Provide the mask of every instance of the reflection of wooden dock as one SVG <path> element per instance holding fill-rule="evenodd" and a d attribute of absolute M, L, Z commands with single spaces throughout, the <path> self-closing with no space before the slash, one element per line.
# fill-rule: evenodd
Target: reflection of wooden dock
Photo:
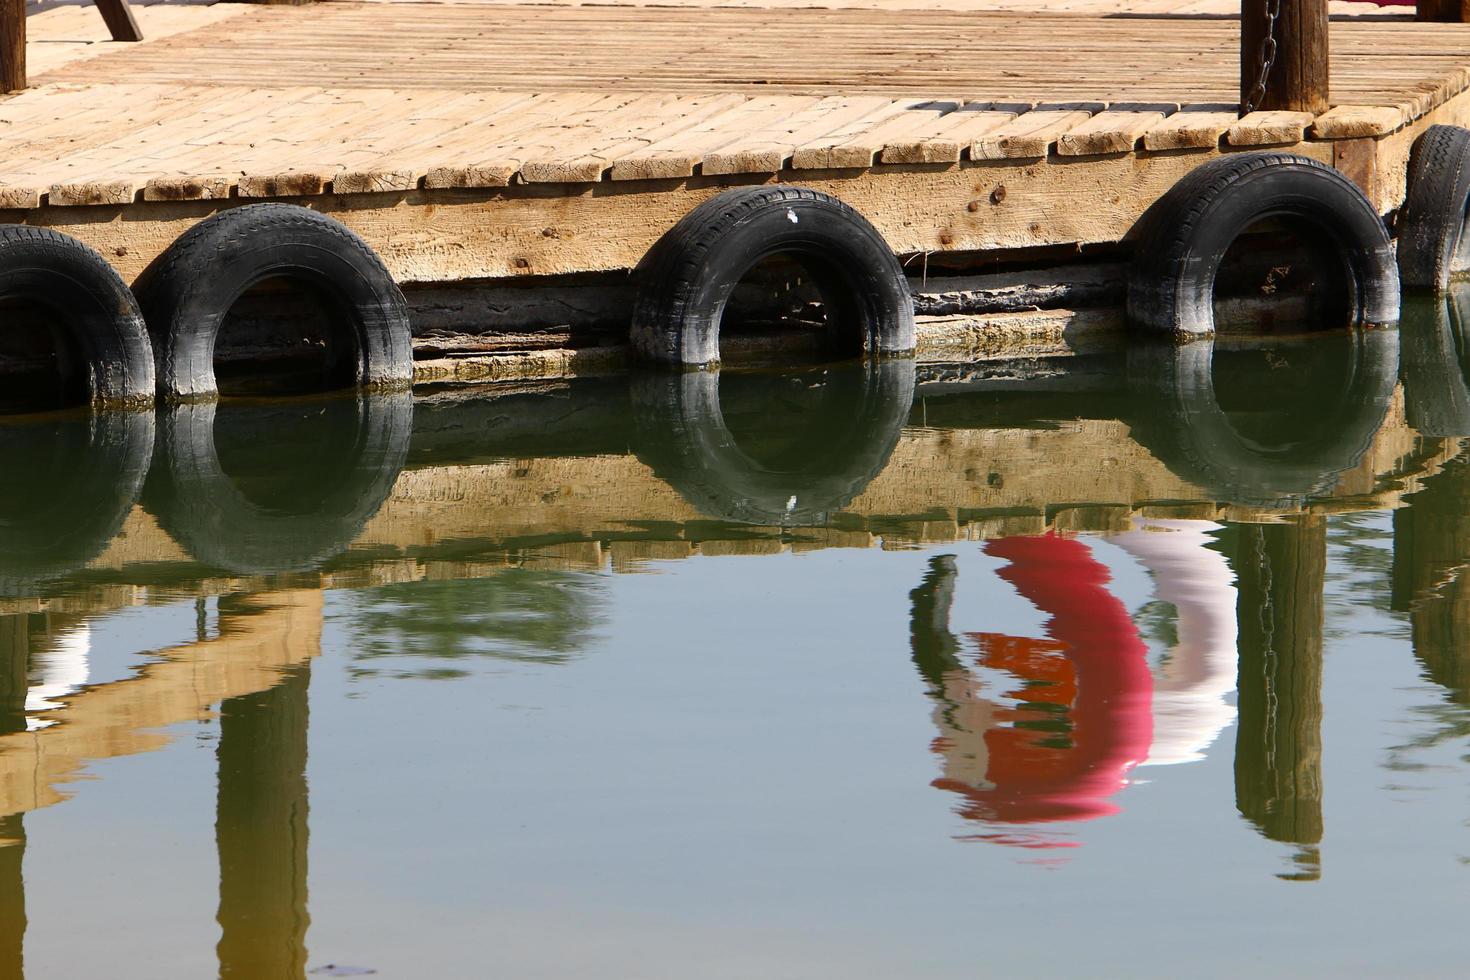
<path fill-rule="evenodd" d="M 1269 112 L 1237 118 L 1238 26 L 1226 19 L 970 10 L 678 8 L 327 3 L 309 7 L 141 9 L 146 35 L 152 11 L 172 29 L 195 18 L 200 26 L 133 46 L 34 41 L 33 89 L 0 103 L 0 127 L 15 134 L 0 151 L 0 196 L 8 219 L 58 227 L 99 248 L 129 279 L 189 224 L 221 207 L 261 198 L 286 198 L 333 214 L 362 233 L 403 281 L 446 281 L 630 268 L 675 220 L 722 186 L 779 179 L 832 192 L 857 207 L 905 254 L 1117 241 L 1146 207 L 1183 174 L 1224 151 L 1282 146 L 1338 165 L 1356 179 L 1383 212 L 1399 204 L 1409 143 L 1429 122 L 1470 119 L 1470 28 L 1397 19 L 1340 19 L 1332 25 L 1332 109 L 1323 114 Z"/>
<path fill-rule="evenodd" d="M 225 616 L 221 635 L 161 651 L 134 678 L 93 687 L 65 697 L 63 707 L 38 714 L 49 727 L 0 735 L 0 813 L 8 815 L 51 805 L 65 798 L 64 784 L 84 777 L 85 768 L 91 761 L 158 749 L 169 741 L 159 728 L 206 717 L 220 701 L 268 689 L 281 682 L 283 670 L 306 663 L 320 652 L 321 592 L 304 590 L 250 596 L 238 615 Z"/>
<path fill-rule="evenodd" d="M 1458 439 L 1430 449 L 1404 419 L 1402 401 L 1396 398 L 1380 431 L 1358 464 L 1338 476 L 1333 492 L 1288 509 L 1222 503 L 1181 477 L 1131 438 L 1126 422 L 1088 418 L 1039 428 L 905 429 L 886 464 L 831 526 L 789 529 L 715 523 L 632 454 L 549 456 L 409 468 L 400 475 L 383 506 L 329 571 L 280 577 L 292 587 L 355 588 L 406 581 L 482 577 L 510 565 L 546 568 L 640 570 L 648 560 L 711 555 L 765 554 L 836 547 L 898 547 L 1055 530 L 1104 533 L 1128 528 L 1133 517 L 1173 517 L 1250 522 L 1278 520 L 1291 513 L 1329 514 L 1392 508 L 1462 449 Z M 90 564 L 87 576 L 145 586 L 162 574 L 174 586 L 210 593 L 276 587 L 272 578 L 222 578 L 191 565 L 191 556 L 139 507 L 110 547 Z M 144 600 L 149 590 L 109 584 L 97 597 L 101 608 Z M 4 612 L 44 608 L 48 600 L 5 600 Z M 75 601 L 62 597 L 54 608 L 72 609 Z"/>

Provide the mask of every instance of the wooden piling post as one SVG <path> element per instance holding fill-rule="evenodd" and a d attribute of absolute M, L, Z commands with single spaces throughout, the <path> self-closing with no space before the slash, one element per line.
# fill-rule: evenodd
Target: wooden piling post
<path fill-rule="evenodd" d="M 1470 22 L 1470 0 L 1418 0 L 1416 7 L 1416 17 L 1417 21 L 1463 23 Z"/>
<path fill-rule="evenodd" d="M 1242 115 L 1255 110 L 1281 110 L 1322 113 L 1329 109 L 1329 75 L 1328 0 L 1242 0 L 1240 90 Z"/>
<path fill-rule="evenodd" d="M 25 0 L 0 0 L 0 94 L 18 91 L 27 87 L 26 68 L 26 35 Z"/>
<path fill-rule="evenodd" d="M 130 6 L 128 0 L 94 0 L 110 33 L 112 40 L 122 42 L 137 42 L 143 40 L 143 35 Z"/>

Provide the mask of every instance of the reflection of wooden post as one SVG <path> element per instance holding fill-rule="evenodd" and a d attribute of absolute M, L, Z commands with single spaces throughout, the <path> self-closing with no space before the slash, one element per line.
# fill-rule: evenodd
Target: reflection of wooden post
<path fill-rule="evenodd" d="M 27 925 L 23 871 L 23 862 L 26 838 L 22 814 L 0 817 L 0 978 L 23 977 L 23 944 Z M 26 727 L 24 707 L 28 685 L 29 645 L 28 617 L 24 615 L 0 616 L 0 733 L 23 732 Z"/>
<path fill-rule="evenodd" d="M 1323 831 L 1321 759 L 1321 696 L 1323 596 L 1326 561 L 1325 520 L 1319 516 L 1305 516 L 1280 524 L 1237 527 L 1232 562 L 1238 580 L 1239 716 L 1235 758 L 1237 808 L 1269 839 L 1304 845 L 1297 856 L 1300 872 L 1286 877 L 1314 880 L 1320 873 L 1319 845 Z"/>
<path fill-rule="evenodd" d="M 1446 464 L 1441 472 L 1427 479 L 1421 491 L 1407 498 L 1407 505 L 1394 512 L 1393 604 L 1396 609 L 1409 612 L 1413 649 L 1431 679 L 1446 688 L 1452 702 L 1470 704 L 1470 474 L 1470 461 L 1458 458 Z"/>
<path fill-rule="evenodd" d="M 913 659 L 921 674 L 929 684 L 933 695 L 943 695 L 945 673 L 960 668 L 958 641 L 950 631 L 949 622 L 957 575 L 955 558 L 951 555 L 941 555 L 930 559 L 929 569 L 918 588 L 911 591 L 911 648 Z"/>
<path fill-rule="evenodd" d="M 0 0 L 0 94 L 22 90 L 27 86 L 26 63 L 26 35 L 25 0 Z"/>
<path fill-rule="evenodd" d="M 269 690 L 224 701 L 221 707 L 216 835 L 220 867 L 219 922 L 222 934 L 217 949 L 221 977 L 299 977 L 306 966 L 308 801 L 306 779 L 309 665 L 303 664 L 284 671 L 282 682 Z"/>
<path fill-rule="evenodd" d="M 1240 87 L 1242 112 L 1255 97 L 1254 110 L 1284 110 L 1321 113 L 1329 108 L 1329 81 L 1328 0 L 1242 0 Z M 1255 98 L 1261 75 L 1263 41 L 1269 29 L 1276 46 L 1276 53 L 1266 78 L 1264 97 Z M 1280 11 L 1273 24 L 1268 24 L 1267 7 Z"/>
<path fill-rule="evenodd" d="M 1465 23 L 1470 21 L 1470 0 L 1418 0 L 1416 14 L 1416 19 L 1420 21 Z"/>

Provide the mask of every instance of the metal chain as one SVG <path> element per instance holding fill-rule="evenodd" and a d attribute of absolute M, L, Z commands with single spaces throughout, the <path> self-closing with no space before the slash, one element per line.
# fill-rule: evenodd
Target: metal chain
<path fill-rule="evenodd" d="M 1244 107 L 1244 113 L 1250 113 L 1258 108 L 1265 97 L 1267 80 L 1277 54 L 1277 44 L 1274 34 L 1274 26 L 1280 14 L 1280 0 L 1265 0 L 1266 26 L 1260 49 L 1260 67 L 1257 81 Z"/>

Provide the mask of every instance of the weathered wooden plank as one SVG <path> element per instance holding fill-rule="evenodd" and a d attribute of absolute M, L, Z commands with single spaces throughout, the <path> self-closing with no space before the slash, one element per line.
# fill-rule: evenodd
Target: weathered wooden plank
<path fill-rule="evenodd" d="M 862 118 L 891 104 L 892 100 L 882 96 L 855 97 L 836 96 L 825 98 L 793 116 L 778 120 L 747 135 L 741 134 L 719 148 L 706 153 L 701 164 L 701 173 L 713 175 L 732 173 L 775 173 L 788 163 L 796 149 L 810 141 L 823 137 L 854 120 Z"/>
<path fill-rule="evenodd" d="M 1302 139 L 1307 126 L 1311 125 L 1315 117 L 1312 113 L 1280 110 L 1253 112 L 1243 117 L 1227 131 L 1227 141 L 1233 146 L 1284 145 L 1295 143 Z"/>
<path fill-rule="evenodd" d="M 302 199 L 302 203 L 337 217 L 364 236 L 400 282 L 421 282 L 606 271 L 633 268 L 677 219 L 729 185 L 720 177 L 693 177 L 639 187 L 636 193 L 553 195 L 534 185 L 478 190 L 418 191 L 360 199 L 328 195 Z M 1089 158 L 1086 165 L 1038 163 L 1028 158 L 940 168 L 784 172 L 776 176 L 838 197 L 865 215 L 898 253 L 1027 248 L 1044 245 L 1112 242 L 1132 228 L 1143 211 L 1187 172 L 1218 155 L 1218 150 L 1184 154 L 1116 155 Z M 188 227 L 229 202 L 200 201 L 179 204 L 141 203 L 129 207 L 126 221 L 79 220 L 74 209 L 46 206 L 26 214 L 26 222 L 59 228 L 110 255 L 123 276 L 131 278 Z M 1330 153 L 1331 143 L 1302 143 L 1292 150 L 1319 158 Z M 1005 195 L 987 194 L 977 202 L 977 185 L 1005 188 Z"/>
<path fill-rule="evenodd" d="M 983 102 L 969 104 L 934 121 L 933 125 L 908 137 L 891 140 L 883 149 L 880 160 L 886 164 L 956 163 L 976 140 L 995 131 L 1031 108 L 1030 103 L 995 103 Z"/>
<path fill-rule="evenodd" d="M 1132 152 L 1146 132 L 1179 107 L 1175 104 L 1149 104 L 1125 103 L 1110 107 L 1062 134 L 1057 141 L 1057 153 L 1062 156 L 1086 156 L 1102 154 Z"/>
<path fill-rule="evenodd" d="M 1406 123 L 1403 112 L 1396 108 L 1377 106 L 1337 106 L 1317 118 L 1312 125 L 1311 133 L 1315 138 L 1334 139 L 1383 136 L 1393 132 Z"/>
<path fill-rule="evenodd" d="M 819 101 L 816 97 L 771 96 L 751 98 L 698 124 L 689 130 L 658 141 L 639 151 L 629 153 L 613 163 L 610 174 L 613 180 L 641 180 L 692 176 L 705 154 L 729 144 L 732 132 L 765 128 L 792 117 Z"/>
<path fill-rule="evenodd" d="M 1043 105 L 976 139 L 970 149 L 971 159 L 1045 158 L 1062 135 L 1089 119 L 1093 113 L 1104 109 L 1101 103 L 1076 103 L 1052 106 Z"/>
<path fill-rule="evenodd" d="M 1233 106 L 1221 104 L 1186 105 L 1179 112 L 1167 117 L 1144 133 L 1143 146 L 1152 151 L 1209 148 L 1217 147 L 1225 133 L 1238 121 L 1238 113 Z"/>

